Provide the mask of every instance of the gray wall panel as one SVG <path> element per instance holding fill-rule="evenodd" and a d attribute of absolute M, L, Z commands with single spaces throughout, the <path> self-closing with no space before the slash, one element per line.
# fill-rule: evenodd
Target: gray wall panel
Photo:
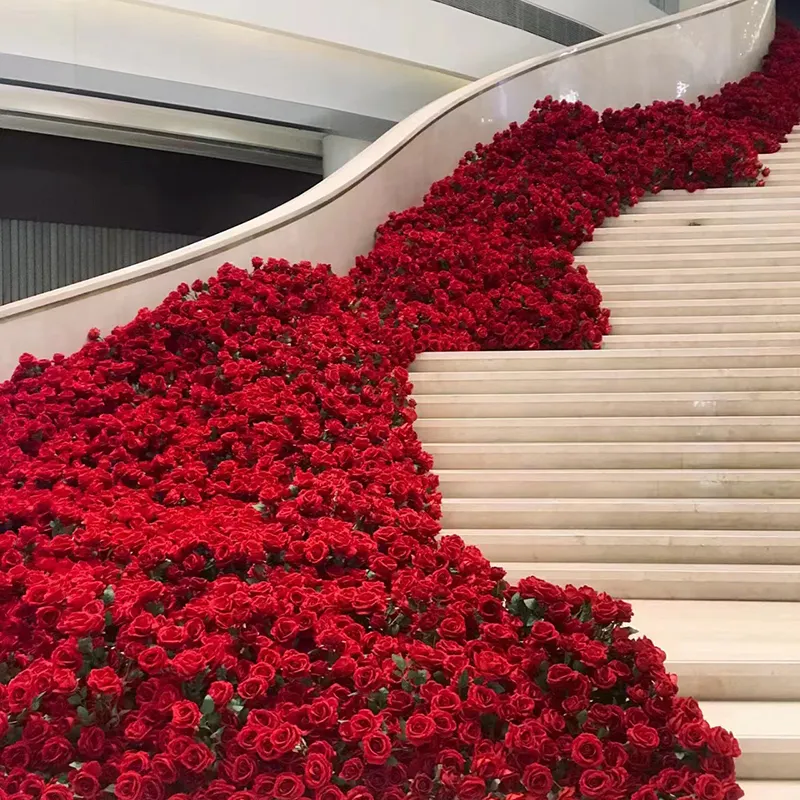
<path fill-rule="evenodd" d="M 197 237 L 177 234 L 7 219 L 0 219 L 0 304 L 5 304 L 115 270 L 153 257 L 196 241 Z"/>

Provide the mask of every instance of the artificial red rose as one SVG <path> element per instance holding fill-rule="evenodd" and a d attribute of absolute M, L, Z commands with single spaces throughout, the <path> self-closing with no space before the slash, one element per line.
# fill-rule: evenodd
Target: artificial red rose
<path fill-rule="evenodd" d="M 138 800 L 142 794 L 142 777 L 138 772 L 129 771 L 121 773 L 116 780 L 114 790 L 115 796 L 123 800 Z"/>
<path fill-rule="evenodd" d="M 156 777 L 149 775 L 145 775 L 142 779 L 142 786 L 140 796 L 141 800 L 164 800 L 166 793 L 164 787 Z"/>
<path fill-rule="evenodd" d="M 741 754 L 741 749 L 735 737 L 729 732 L 720 727 L 715 727 L 708 732 L 707 739 L 707 743 L 708 747 L 711 752 L 725 757 L 738 758 Z"/>
<path fill-rule="evenodd" d="M 650 787 L 643 787 L 632 794 L 631 800 L 659 800 L 659 795 L 656 790 Z"/>
<path fill-rule="evenodd" d="M 81 797 L 88 798 L 93 798 L 97 796 L 100 790 L 100 783 L 97 776 L 93 772 L 82 769 L 72 774 L 70 778 L 70 783 L 75 794 Z"/>
<path fill-rule="evenodd" d="M 84 759 L 91 760 L 96 760 L 101 758 L 104 752 L 106 743 L 106 736 L 104 730 L 97 726 L 89 726 L 81 728 L 77 743 L 77 750 Z"/>
<path fill-rule="evenodd" d="M 457 792 L 457 797 L 461 800 L 483 800 L 486 794 L 486 783 L 484 779 L 476 776 L 467 776 L 460 782 Z"/>
<path fill-rule="evenodd" d="M 414 747 L 420 747 L 427 743 L 436 733 L 436 727 L 435 723 L 431 717 L 422 713 L 417 713 L 410 716 L 406 722 L 405 735 L 408 742 Z"/>
<path fill-rule="evenodd" d="M 363 773 L 363 762 L 358 758 L 351 758 L 343 763 L 339 771 L 339 777 L 347 783 L 353 783 L 359 780 Z"/>
<path fill-rule="evenodd" d="M 252 701 L 264 696 L 269 688 L 269 684 L 266 678 L 259 676 L 253 676 L 246 679 L 239 684 L 237 688 L 238 693 L 245 701 Z"/>
<path fill-rule="evenodd" d="M 160 646 L 152 646 L 139 653 L 138 658 L 138 664 L 146 673 L 157 674 L 163 671 L 169 662 L 169 657 L 165 649 Z"/>
<path fill-rule="evenodd" d="M 525 768 L 522 777 L 522 783 L 529 792 L 535 796 L 545 796 L 550 790 L 553 784 L 553 777 L 551 771 L 545 766 L 538 764 L 531 764 Z"/>
<path fill-rule="evenodd" d="M 575 764 L 583 769 L 600 766 L 603 762 L 603 746 L 600 740 L 594 734 L 580 734 L 574 739 L 571 749 L 571 759 Z"/>
<path fill-rule="evenodd" d="M 103 667 L 91 670 L 87 678 L 87 684 L 91 690 L 99 694 L 104 694 L 116 698 L 122 695 L 123 687 L 123 683 L 111 667 Z"/>
<path fill-rule="evenodd" d="M 598 770 L 592 769 L 586 771 L 580 776 L 579 787 L 581 794 L 590 800 L 606 800 L 613 786 L 613 782 L 610 773 Z"/>
<path fill-rule="evenodd" d="M 329 783 L 333 772 L 330 760 L 321 755 L 312 753 L 306 757 L 304 765 L 304 780 L 306 785 L 312 789 L 318 789 L 323 787 Z"/>
<path fill-rule="evenodd" d="M 273 786 L 272 795 L 276 800 L 297 800 L 304 795 L 305 787 L 303 780 L 298 776 L 294 774 L 285 772 L 277 775 Z"/>
<path fill-rule="evenodd" d="M 39 755 L 40 760 L 51 769 L 55 770 L 65 765 L 71 760 L 73 753 L 73 748 L 69 741 L 63 736 L 53 736 L 46 741 L 42 746 Z"/>
<path fill-rule="evenodd" d="M 196 704 L 190 701 L 178 701 L 172 705 L 171 711 L 173 724 L 179 728 L 184 728 L 194 730 L 199 724 L 202 718 L 200 710 Z"/>
<path fill-rule="evenodd" d="M 302 738 L 301 731 L 294 725 L 287 723 L 282 723 L 269 733 L 269 740 L 271 745 L 275 752 L 282 754 L 291 752 L 298 746 Z"/>
<path fill-rule="evenodd" d="M 644 750 L 654 750 L 659 746 L 660 742 L 658 731 L 653 728 L 640 723 L 632 726 L 627 732 L 627 737 L 630 744 L 639 749 Z"/>
<path fill-rule="evenodd" d="M 382 765 L 387 761 L 392 751 L 392 743 L 388 736 L 380 732 L 373 732 L 364 737 L 361 743 L 364 755 L 364 759 L 367 763 L 375 765 Z"/>
<path fill-rule="evenodd" d="M 52 783 L 45 787 L 40 796 L 40 800 L 73 800 L 72 794 L 69 788 L 65 785 Z"/>
<path fill-rule="evenodd" d="M 705 723 L 695 722 L 691 722 L 682 726 L 677 733 L 677 738 L 681 745 L 690 750 L 701 750 L 706 744 L 709 733 L 709 726 Z"/>
<path fill-rule="evenodd" d="M 695 779 L 693 789 L 696 797 L 700 800 L 723 800 L 724 796 L 724 790 L 721 781 L 712 775 L 700 775 Z"/>
<path fill-rule="evenodd" d="M 207 659 L 201 651 L 196 649 L 188 649 L 180 652 L 172 659 L 171 666 L 177 675 L 183 680 L 192 680 L 206 668 L 207 664 Z"/>
<path fill-rule="evenodd" d="M 315 800 L 344 800 L 345 796 L 344 792 L 338 787 L 334 785 L 330 785 L 325 787 L 324 787 L 317 791 Z"/>
<path fill-rule="evenodd" d="M 205 745 L 198 742 L 192 742 L 186 746 L 179 758 L 180 764 L 189 772 L 195 774 L 199 774 L 206 770 L 214 761 L 214 755 Z"/>
<path fill-rule="evenodd" d="M 224 707 L 231 701 L 234 693 L 233 686 L 227 681 L 213 681 L 209 687 L 207 693 L 214 703 L 217 709 Z"/>

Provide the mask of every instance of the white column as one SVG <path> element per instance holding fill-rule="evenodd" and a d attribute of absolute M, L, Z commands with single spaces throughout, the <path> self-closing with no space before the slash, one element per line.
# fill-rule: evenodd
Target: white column
<path fill-rule="evenodd" d="M 349 161 L 368 146 L 372 142 L 334 135 L 328 135 L 323 138 L 323 176 L 327 177 Z"/>

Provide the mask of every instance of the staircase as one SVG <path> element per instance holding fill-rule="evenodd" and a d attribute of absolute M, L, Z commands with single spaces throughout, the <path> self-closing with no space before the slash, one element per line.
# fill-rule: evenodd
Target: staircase
<path fill-rule="evenodd" d="M 665 193 L 646 199 L 622 217 L 610 220 L 577 255 L 603 293 L 615 329 L 600 351 L 431 353 L 419 356 L 412 369 L 419 419 L 415 426 L 440 475 L 445 533 L 456 533 L 508 570 L 510 581 L 532 574 L 556 583 L 586 584 L 633 601 L 636 626 L 667 652 L 670 669 L 678 674 L 682 692 L 698 697 L 710 722 L 733 730 L 743 747 L 737 770 L 748 800 L 800 800 L 800 132 L 794 132 L 780 153 L 764 156 L 772 171 L 766 186 Z"/>

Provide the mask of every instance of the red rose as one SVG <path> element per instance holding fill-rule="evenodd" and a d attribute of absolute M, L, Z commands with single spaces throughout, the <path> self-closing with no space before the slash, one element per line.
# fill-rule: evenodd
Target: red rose
<path fill-rule="evenodd" d="M 695 781 L 694 786 L 694 792 L 698 800 L 723 800 L 724 794 L 723 786 L 719 779 L 711 775 L 699 775 Z"/>
<path fill-rule="evenodd" d="M 15 769 L 27 769 L 30 764 L 32 757 L 31 748 L 24 742 L 19 742 L 6 746 L 0 749 L 0 761 L 9 771 Z"/>
<path fill-rule="evenodd" d="M 484 779 L 476 776 L 467 776 L 461 782 L 457 791 L 457 797 L 461 800 L 482 800 L 486 795 L 486 783 Z"/>
<path fill-rule="evenodd" d="M 658 731 L 653 728 L 640 723 L 632 726 L 627 732 L 628 741 L 635 747 L 642 750 L 654 750 L 659 746 L 660 742 Z"/>
<path fill-rule="evenodd" d="M 87 798 L 93 798 L 100 792 L 100 785 L 97 775 L 83 769 L 76 772 L 71 776 L 70 783 L 76 795 Z"/>
<path fill-rule="evenodd" d="M 71 760 L 73 753 L 73 749 L 70 743 L 65 737 L 59 736 L 54 736 L 47 740 L 42 747 L 40 752 L 39 757 L 43 763 L 52 769 L 56 769 L 65 765 Z"/>
<path fill-rule="evenodd" d="M 201 650 L 197 649 L 189 649 L 179 652 L 173 659 L 171 665 L 177 675 L 183 680 L 191 680 L 206 669 L 207 663 L 206 659 Z"/>
<path fill-rule="evenodd" d="M 300 743 L 302 736 L 300 729 L 294 725 L 287 723 L 282 723 L 270 732 L 269 739 L 271 745 L 275 752 L 279 754 L 284 754 L 293 751 Z"/>
<path fill-rule="evenodd" d="M 88 760 L 97 760 L 101 758 L 105 749 L 106 739 L 105 733 L 102 728 L 95 726 L 90 726 L 81 728 L 77 744 L 77 749 L 81 756 Z"/>
<path fill-rule="evenodd" d="M 87 678 L 87 684 L 94 692 L 111 696 L 116 698 L 122 694 L 123 688 L 122 682 L 111 667 L 104 667 L 97 669 L 93 669 L 89 674 Z"/>
<path fill-rule="evenodd" d="M 659 795 L 653 788 L 647 787 L 643 787 L 637 791 L 632 795 L 631 800 L 659 800 Z"/>
<path fill-rule="evenodd" d="M 700 750 L 705 746 L 709 732 L 709 728 L 706 722 L 691 722 L 682 726 L 677 733 L 678 742 L 684 747 L 689 750 Z"/>
<path fill-rule="evenodd" d="M 304 795 L 305 788 L 303 780 L 297 775 L 290 773 L 282 773 L 276 777 L 272 792 L 272 797 L 276 800 L 297 800 Z"/>
<path fill-rule="evenodd" d="M 140 800 L 164 800 L 166 793 L 164 787 L 156 777 L 148 775 L 142 776 L 142 784 Z"/>
<path fill-rule="evenodd" d="M 165 649 L 160 646 L 153 646 L 142 651 L 138 656 L 138 663 L 142 670 L 151 674 L 157 674 L 164 670 L 169 662 L 169 657 Z"/>
<path fill-rule="evenodd" d="M 329 760 L 323 756 L 318 754 L 311 754 L 306 757 L 304 767 L 304 775 L 305 783 L 309 788 L 318 789 L 328 784 L 332 776 L 332 767 Z"/>
<path fill-rule="evenodd" d="M 571 753 L 571 757 L 574 763 L 583 769 L 600 766 L 603 762 L 603 747 L 601 742 L 595 735 L 589 734 L 581 734 L 575 738 L 572 744 Z"/>
<path fill-rule="evenodd" d="M 214 761 L 214 754 L 204 745 L 197 742 L 191 742 L 180 755 L 179 759 L 182 766 L 191 773 L 195 774 L 199 774 L 206 770 Z"/>
<path fill-rule="evenodd" d="M 449 616 L 442 621 L 438 628 L 438 632 L 443 638 L 457 640 L 463 638 L 466 633 L 466 625 L 462 616 Z"/>
<path fill-rule="evenodd" d="M 708 732 L 707 741 L 708 746 L 712 753 L 725 757 L 738 758 L 741 754 L 741 750 L 737 740 L 731 733 L 720 727 L 715 727 Z"/>
<path fill-rule="evenodd" d="M 606 800 L 613 785 L 613 781 L 610 774 L 599 770 L 588 770 L 581 775 L 579 783 L 579 788 L 581 793 L 590 800 Z"/>
<path fill-rule="evenodd" d="M 550 790 L 553 784 L 553 776 L 549 769 L 542 765 L 536 764 L 532 764 L 525 768 L 522 777 L 522 783 L 528 791 L 535 795 L 545 796 Z"/>
<path fill-rule="evenodd" d="M 351 758 L 344 762 L 339 772 L 339 777 L 344 781 L 348 783 L 353 783 L 359 780 L 363 772 L 363 762 L 358 758 Z"/>
<path fill-rule="evenodd" d="M 40 800 L 73 800 L 72 792 L 70 790 L 66 785 L 58 784 L 49 784 L 42 792 L 40 796 Z"/>
<path fill-rule="evenodd" d="M 420 747 L 427 743 L 436 733 L 436 727 L 434 722 L 429 716 L 419 713 L 415 713 L 407 720 L 405 734 L 407 740 L 413 747 Z"/>
<path fill-rule="evenodd" d="M 207 693 L 214 703 L 217 709 L 225 707 L 231 700 L 234 693 L 233 687 L 228 681 L 215 681 L 210 684 Z"/>
<path fill-rule="evenodd" d="M 336 786 L 331 785 L 318 790 L 316 794 L 316 800 L 345 800 L 345 795 L 343 791 Z"/>
<path fill-rule="evenodd" d="M 383 733 L 379 732 L 375 732 L 367 735 L 362 741 L 362 746 L 364 754 L 364 758 L 367 763 L 375 765 L 381 765 L 385 763 L 391 754 L 392 748 L 391 740 Z"/>
<path fill-rule="evenodd" d="M 138 773 L 131 771 L 121 773 L 116 781 L 114 792 L 115 796 L 121 800 L 138 800 L 142 792 L 142 776 Z"/>
<path fill-rule="evenodd" d="M 173 704 L 171 710 L 173 723 L 176 727 L 194 730 L 200 723 L 202 716 L 200 710 L 196 704 L 188 700 L 184 700 Z"/>
<path fill-rule="evenodd" d="M 246 679 L 239 684 L 237 690 L 239 695 L 246 701 L 251 701 L 263 697 L 269 688 L 269 684 L 265 677 L 259 676 L 253 676 Z"/>

